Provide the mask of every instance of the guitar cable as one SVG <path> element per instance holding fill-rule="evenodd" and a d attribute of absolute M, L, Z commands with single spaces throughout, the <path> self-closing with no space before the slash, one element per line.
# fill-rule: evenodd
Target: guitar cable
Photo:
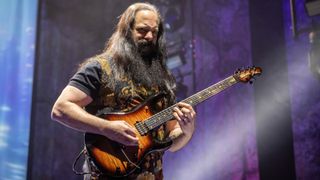
<path fill-rule="evenodd" d="M 84 147 L 80 153 L 79 153 L 74 162 L 72 168 L 73 172 L 77 175 L 79 175 L 92 174 L 92 172 L 83 172 L 83 171 L 81 172 L 77 171 L 75 167 L 76 167 L 76 165 L 79 160 L 81 156 L 81 155 L 85 155 L 86 154 L 86 150 Z M 89 163 L 91 162 L 86 162 Z M 88 166 L 90 166 L 89 164 Z"/>
<path fill-rule="evenodd" d="M 76 170 L 76 165 L 78 162 L 81 156 L 86 154 L 86 152 L 87 152 L 85 148 L 83 148 L 79 154 L 77 156 L 74 162 L 73 163 L 72 169 L 73 171 L 76 175 L 84 175 L 89 174 L 93 176 L 93 177 L 95 176 L 99 176 L 104 174 L 98 174 L 93 171 L 90 172 L 90 169 L 89 172 L 80 172 Z M 121 148 L 120 147 L 121 151 L 129 163 L 136 167 L 136 168 L 141 169 L 138 165 L 132 162 L 126 154 L 123 148 Z M 85 160 L 85 161 L 90 164 L 88 164 L 88 168 L 91 169 L 90 159 L 87 160 Z M 134 169 L 127 174 L 130 174 L 136 170 Z"/>
<path fill-rule="evenodd" d="M 132 162 L 128 157 L 124 151 L 122 147 L 121 150 L 121 151 L 126 158 L 128 162 L 135 166 L 136 168 L 141 169 L 138 165 Z"/>

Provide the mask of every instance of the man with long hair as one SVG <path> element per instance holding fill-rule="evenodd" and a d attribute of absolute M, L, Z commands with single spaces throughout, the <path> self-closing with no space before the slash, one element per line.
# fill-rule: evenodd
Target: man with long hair
<path fill-rule="evenodd" d="M 175 103 L 175 80 L 168 70 L 165 63 L 166 53 L 164 35 L 163 22 L 159 13 L 156 7 L 147 3 L 135 3 L 127 8 L 127 10 L 122 14 L 115 31 L 107 43 L 105 49 L 102 53 L 91 58 L 82 63 L 78 71 L 71 79 L 69 83 L 64 89 L 54 105 L 52 111 L 52 119 L 53 119 L 69 127 L 83 132 L 95 134 L 105 137 L 126 147 L 140 146 L 139 136 L 137 130 L 134 126 L 123 120 L 112 120 L 104 119 L 96 115 L 102 112 L 106 113 L 111 112 L 121 112 L 126 113 L 131 111 L 149 98 L 157 94 L 163 94 L 157 101 L 153 102 L 152 107 L 154 111 L 159 111 L 168 107 Z M 169 149 L 173 152 L 178 150 L 185 146 L 190 139 L 194 131 L 195 115 L 193 108 L 189 104 L 183 103 L 178 103 L 173 109 L 173 119 L 152 130 L 152 137 L 158 140 L 169 139 L 173 142 Z M 163 179 L 162 170 L 162 158 L 163 152 L 158 151 L 146 154 L 136 171 L 125 177 L 127 179 Z M 84 169 L 90 173 L 85 179 L 110 179 L 110 177 L 105 176 L 100 168 L 96 166 L 94 162 L 87 156 Z"/>

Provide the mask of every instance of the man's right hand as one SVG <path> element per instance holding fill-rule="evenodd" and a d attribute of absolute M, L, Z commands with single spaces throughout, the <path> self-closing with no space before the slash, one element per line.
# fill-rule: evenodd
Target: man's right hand
<path fill-rule="evenodd" d="M 119 121 L 106 121 L 106 127 L 103 128 L 101 134 L 112 140 L 120 143 L 127 146 L 138 146 L 138 138 L 137 138 L 135 129 L 131 125 L 126 122 L 122 120 L 117 120 Z"/>

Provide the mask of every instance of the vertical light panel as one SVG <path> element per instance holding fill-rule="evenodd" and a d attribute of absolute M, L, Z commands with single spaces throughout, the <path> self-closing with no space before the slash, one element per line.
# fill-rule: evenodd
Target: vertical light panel
<path fill-rule="evenodd" d="M 33 74 L 35 47 L 36 21 L 37 9 L 37 0 L 14 0 L 6 1 L 2 0 L 0 3 L 0 93 L 0 180 L 15 180 L 26 179 L 29 133 L 30 120 L 31 102 Z"/>

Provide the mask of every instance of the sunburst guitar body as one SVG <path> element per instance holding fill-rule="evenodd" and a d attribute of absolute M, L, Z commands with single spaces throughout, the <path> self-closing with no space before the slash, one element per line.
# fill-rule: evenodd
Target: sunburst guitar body
<path fill-rule="evenodd" d="M 154 111 L 153 104 L 155 100 L 161 97 L 161 95 L 155 95 L 129 112 L 124 113 L 122 112 L 114 112 L 103 115 L 103 119 L 104 118 L 110 121 L 124 120 L 125 121 L 132 126 L 138 128 L 142 129 L 136 135 L 138 139 L 138 146 L 125 146 L 121 144 L 111 140 L 101 135 L 94 134 L 88 133 L 85 134 L 85 142 L 87 151 L 93 160 L 95 164 L 102 172 L 104 174 L 111 177 L 125 177 L 129 175 L 137 169 L 139 169 L 141 163 L 145 156 L 155 151 L 164 151 L 169 148 L 172 143 L 172 141 L 168 138 L 162 141 L 155 139 L 152 134 L 154 132 L 151 130 L 145 133 L 141 133 L 143 132 L 142 128 L 146 128 L 148 127 L 139 127 L 139 124 L 143 125 L 144 121 L 147 120 L 154 115 Z"/>

